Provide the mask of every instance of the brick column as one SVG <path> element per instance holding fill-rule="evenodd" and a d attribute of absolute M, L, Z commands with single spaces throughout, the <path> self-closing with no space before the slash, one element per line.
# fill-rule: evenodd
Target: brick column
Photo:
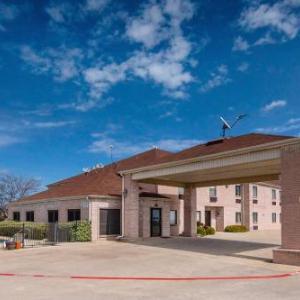
<path fill-rule="evenodd" d="M 282 151 L 281 158 L 281 176 L 282 198 L 282 245 L 280 249 L 274 250 L 273 258 L 275 263 L 279 263 L 295 265 L 300 265 L 300 144 L 285 147 Z"/>
<path fill-rule="evenodd" d="M 124 182 L 125 199 L 124 204 L 124 225 L 125 237 L 132 238 L 138 238 L 139 236 L 139 187 L 138 182 L 134 181 L 131 179 L 131 175 L 125 175 Z"/>
<path fill-rule="evenodd" d="M 192 237 L 197 235 L 196 213 L 197 205 L 197 201 L 196 188 L 191 185 L 189 185 L 185 187 L 184 192 L 184 236 L 188 236 Z"/>
<path fill-rule="evenodd" d="M 250 190 L 250 185 L 248 184 L 243 184 L 242 187 L 242 201 L 241 205 L 242 221 L 242 225 L 246 226 L 247 230 L 250 230 Z"/>

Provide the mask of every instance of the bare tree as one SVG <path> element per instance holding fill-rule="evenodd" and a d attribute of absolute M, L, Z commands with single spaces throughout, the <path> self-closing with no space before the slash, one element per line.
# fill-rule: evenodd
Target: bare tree
<path fill-rule="evenodd" d="M 19 176 L 17 176 L 6 174 L 0 176 L 0 214 L 7 216 L 7 205 L 11 202 L 15 201 L 29 195 L 34 192 L 40 189 L 40 183 L 38 180 L 31 178 L 26 178 Z"/>

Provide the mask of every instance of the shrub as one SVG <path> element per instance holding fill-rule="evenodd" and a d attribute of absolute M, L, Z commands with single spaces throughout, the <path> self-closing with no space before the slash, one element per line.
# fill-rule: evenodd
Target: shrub
<path fill-rule="evenodd" d="M 84 221 L 80 222 L 72 223 L 72 229 L 71 227 L 72 237 L 72 241 L 76 241 L 83 242 L 91 241 L 91 223 L 88 221 Z"/>
<path fill-rule="evenodd" d="M 205 228 L 202 226 L 198 226 L 197 229 L 197 234 L 203 236 L 205 236 L 207 234 Z"/>
<path fill-rule="evenodd" d="M 247 226 L 241 225 L 228 225 L 230 226 L 226 226 L 225 231 L 226 232 L 246 232 L 248 231 L 246 227 Z"/>
<path fill-rule="evenodd" d="M 213 227 L 207 226 L 206 225 L 205 230 L 207 235 L 214 235 L 215 233 L 215 229 Z"/>
<path fill-rule="evenodd" d="M 45 238 L 46 236 L 47 230 L 47 226 L 48 225 L 44 224 L 29 222 L 22 222 L 8 221 L 4 221 L 0 223 L 0 236 L 7 237 L 12 237 L 19 232 L 22 232 L 23 226 L 24 223 L 25 225 L 25 237 L 28 239 L 32 239 L 41 240 Z"/>

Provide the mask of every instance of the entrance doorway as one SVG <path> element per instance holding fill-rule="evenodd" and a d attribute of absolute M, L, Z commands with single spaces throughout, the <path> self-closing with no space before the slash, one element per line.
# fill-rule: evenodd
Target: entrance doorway
<path fill-rule="evenodd" d="M 156 237 L 161 236 L 161 208 L 151 208 L 150 220 L 151 224 L 150 223 L 151 233 L 151 237 Z"/>
<path fill-rule="evenodd" d="M 100 235 L 120 235 L 120 209 L 100 209 Z"/>
<path fill-rule="evenodd" d="M 207 226 L 211 226 L 211 211 L 205 211 L 205 225 Z"/>

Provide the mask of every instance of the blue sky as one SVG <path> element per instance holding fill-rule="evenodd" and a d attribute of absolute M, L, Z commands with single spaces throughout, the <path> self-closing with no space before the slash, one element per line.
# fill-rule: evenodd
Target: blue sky
<path fill-rule="evenodd" d="M 220 114 L 231 121 L 240 113 L 250 114 L 230 134 L 236 135 L 254 131 L 277 134 L 300 135 L 299 81 L 300 75 L 299 53 L 300 0 L 263 1 L 235 0 L 217 1 L 207 0 L 192 1 L 187 0 L 137 1 L 88 0 L 78 1 L 0 1 L 0 171 L 40 178 L 44 184 L 81 172 L 82 168 L 110 162 L 110 145 L 113 145 L 113 158 L 118 159 L 157 146 L 174 152 L 204 141 L 216 138 L 220 135 Z"/>

